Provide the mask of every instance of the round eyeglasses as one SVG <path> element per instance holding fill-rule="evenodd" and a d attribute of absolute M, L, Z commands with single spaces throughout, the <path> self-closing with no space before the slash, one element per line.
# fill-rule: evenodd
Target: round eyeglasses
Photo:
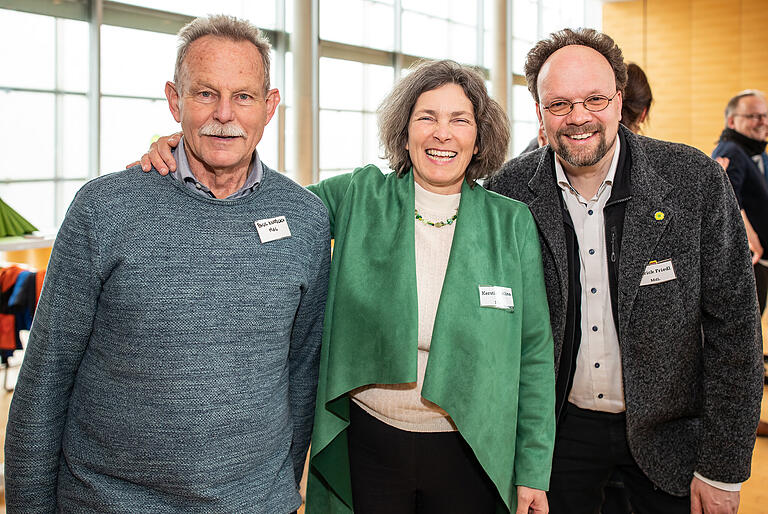
<path fill-rule="evenodd" d="M 573 102 L 561 99 L 552 101 L 549 105 L 542 107 L 555 116 L 565 116 L 572 112 L 576 104 L 582 104 L 586 110 L 593 112 L 598 112 L 607 108 L 610 103 L 618 93 L 618 91 L 616 91 L 613 96 L 609 97 L 602 95 L 592 95 L 588 97 L 583 101 Z"/>
<path fill-rule="evenodd" d="M 768 121 L 768 113 L 758 113 L 746 114 L 734 113 L 733 116 L 740 116 L 748 119 L 751 121 Z"/>

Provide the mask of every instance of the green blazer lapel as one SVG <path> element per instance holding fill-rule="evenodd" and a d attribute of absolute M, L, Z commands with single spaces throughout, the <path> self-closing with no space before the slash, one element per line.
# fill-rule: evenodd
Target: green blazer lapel
<path fill-rule="evenodd" d="M 666 257 L 661 255 L 655 255 L 654 251 L 663 233 L 676 214 L 664 199 L 675 187 L 655 172 L 637 144 L 633 144 L 628 136 L 628 142 L 631 146 L 632 158 L 631 180 L 632 198 L 628 203 L 625 211 L 619 268 L 619 335 L 626 332 L 633 304 L 645 269 L 651 260 Z"/>
<path fill-rule="evenodd" d="M 331 370 L 327 375 L 326 401 L 336 398 L 355 388 L 372 383 L 402 383 L 416 380 L 417 303 L 414 238 L 414 189 L 412 173 L 398 178 L 394 173 L 384 176 L 377 170 L 353 180 L 342 216 L 337 216 L 336 225 L 337 238 L 332 263 L 332 280 L 326 310 L 326 323 L 333 321 L 326 329 L 323 344 L 328 347 L 327 362 Z"/>

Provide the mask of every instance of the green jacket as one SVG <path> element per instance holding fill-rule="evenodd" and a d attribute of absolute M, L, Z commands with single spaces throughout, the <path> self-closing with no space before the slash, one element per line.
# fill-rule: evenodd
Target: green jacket
<path fill-rule="evenodd" d="M 516 509 L 516 484 L 544 490 L 548 488 L 554 439 L 554 379 L 553 344 L 536 226 L 526 205 L 464 182 L 451 253 L 436 316 L 422 395 L 446 410 L 496 486 L 505 506 L 499 512 Z M 346 431 L 349 418 L 348 392 L 366 384 L 415 382 L 417 370 L 417 303 L 414 236 L 414 189 L 412 172 L 398 178 L 395 173 L 384 175 L 376 166 L 367 166 L 309 187 L 323 200 L 329 212 L 331 232 L 335 239 L 326 312 L 308 483 L 307 514 L 352 513 L 352 501 Z M 479 286 L 504 286 L 512 289 L 514 310 L 480 307 Z"/>

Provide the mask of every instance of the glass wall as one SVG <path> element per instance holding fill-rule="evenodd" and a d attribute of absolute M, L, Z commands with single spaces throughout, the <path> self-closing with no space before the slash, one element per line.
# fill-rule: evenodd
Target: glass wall
<path fill-rule="evenodd" d="M 52 2 L 48 0 L 0 0 L 0 48 L 15 50 L 3 52 L 0 85 L 0 197 L 43 230 L 53 231 L 60 223 L 75 192 L 90 178 L 122 169 L 145 151 L 153 138 L 179 130 L 164 99 L 164 82 L 172 79 L 178 29 L 194 16 L 220 12 L 246 18 L 264 29 L 273 43 L 272 83 L 281 90 L 282 103 L 257 148 L 265 164 L 293 176 L 294 156 L 291 102 L 293 89 L 292 56 L 288 48 L 293 25 L 293 0 L 221 0 L 214 5 L 200 0 L 131 0 L 104 2 L 93 0 L 102 9 L 102 24 L 94 24 L 87 2 Z M 386 168 L 377 139 L 376 108 L 397 79 L 413 61 L 422 58 L 448 58 L 481 67 L 488 75 L 493 58 L 493 23 L 497 0 L 308 0 L 317 11 L 317 149 L 318 161 L 315 176 L 321 179 L 370 162 Z M 537 39 L 563 26 L 600 26 L 600 0 L 508 0 L 512 14 L 513 79 L 520 84 L 525 54 Z M 524 85 L 514 86 L 510 118 L 514 128 L 513 151 L 518 153 L 536 133 L 537 123 L 532 101 Z"/>

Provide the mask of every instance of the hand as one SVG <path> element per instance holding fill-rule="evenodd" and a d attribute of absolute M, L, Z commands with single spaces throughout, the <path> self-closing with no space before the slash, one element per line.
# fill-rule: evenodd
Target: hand
<path fill-rule="evenodd" d="M 545 491 L 530 488 L 523 486 L 517 486 L 517 501 L 518 499 L 517 509 L 515 514 L 548 514 L 549 511 L 547 499 Z"/>
<path fill-rule="evenodd" d="M 730 161 L 728 157 L 716 157 L 714 160 L 719 164 L 720 164 L 723 169 L 723 170 L 727 170 Z"/>
<path fill-rule="evenodd" d="M 152 165 L 162 175 L 167 175 L 171 171 L 176 171 L 176 163 L 170 150 L 176 147 L 179 143 L 182 133 L 179 132 L 172 135 L 161 137 L 150 145 L 149 151 L 142 156 L 140 161 L 133 162 L 126 167 L 129 168 L 140 163 L 144 172 L 150 172 Z"/>
<path fill-rule="evenodd" d="M 759 237 L 749 221 L 745 211 L 742 208 L 741 213 L 748 241 L 749 249 L 752 254 L 752 265 L 754 266 L 760 259 L 763 254 L 764 250 L 760 242 Z"/>
<path fill-rule="evenodd" d="M 740 491 L 725 491 L 709 485 L 695 477 L 694 477 L 691 483 L 691 514 L 736 514 L 738 510 Z"/>

